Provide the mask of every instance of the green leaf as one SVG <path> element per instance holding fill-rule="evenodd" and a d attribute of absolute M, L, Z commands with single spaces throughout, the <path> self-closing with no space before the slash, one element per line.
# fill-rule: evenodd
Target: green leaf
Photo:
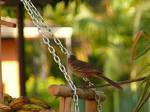
<path fill-rule="evenodd" d="M 145 87 L 144 87 L 144 90 L 139 101 L 138 102 L 137 106 L 135 107 L 134 112 L 139 112 L 140 110 L 143 106 L 145 104 L 149 97 L 149 94 L 150 94 L 149 92 L 149 88 L 150 88 L 150 75 L 146 78 L 146 80 L 145 80 Z M 149 93 L 149 94 L 148 94 Z"/>
<path fill-rule="evenodd" d="M 145 48 L 145 49 L 138 53 L 138 54 L 135 58 L 135 59 L 139 58 L 145 54 L 149 51 L 150 51 L 150 45 Z"/>
<path fill-rule="evenodd" d="M 150 92 L 147 94 L 146 94 L 141 103 L 137 111 L 141 111 L 140 110 L 149 98 L 150 96 Z"/>

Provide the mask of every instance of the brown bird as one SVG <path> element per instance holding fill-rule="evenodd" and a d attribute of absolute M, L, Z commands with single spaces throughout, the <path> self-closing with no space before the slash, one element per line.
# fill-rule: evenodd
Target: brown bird
<path fill-rule="evenodd" d="M 70 55 L 68 59 L 68 64 L 69 70 L 73 73 L 78 77 L 82 78 L 86 78 L 95 77 L 99 79 L 103 79 L 113 86 L 114 87 L 120 89 L 122 88 L 115 82 L 108 78 L 104 76 L 102 72 L 95 68 L 91 65 L 88 63 L 77 59 L 74 55 Z"/>

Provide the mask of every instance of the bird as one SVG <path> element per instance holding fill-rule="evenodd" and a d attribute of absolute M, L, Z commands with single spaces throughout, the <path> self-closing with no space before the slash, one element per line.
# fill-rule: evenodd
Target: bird
<path fill-rule="evenodd" d="M 71 54 L 68 58 L 68 68 L 70 72 L 75 74 L 77 77 L 84 78 L 90 78 L 94 77 L 99 79 L 103 79 L 104 80 L 114 87 L 118 89 L 122 89 L 120 85 L 110 79 L 103 75 L 102 71 L 101 71 L 97 69 L 93 66 L 91 65 L 87 62 L 82 61 L 77 59 L 76 56 L 75 56 Z"/>

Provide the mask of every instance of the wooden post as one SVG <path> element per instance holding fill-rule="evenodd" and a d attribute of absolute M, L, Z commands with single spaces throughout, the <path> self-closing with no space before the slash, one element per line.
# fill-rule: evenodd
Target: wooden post
<path fill-rule="evenodd" d="M 60 97 L 59 108 L 59 112 L 64 112 L 65 104 L 65 97 Z"/>
<path fill-rule="evenodd" d="M 14 23 L 5 21 L 0 19 L 0 25 L 3 25 L 9 27 L 16 27 L 16 24 Z"/>
<path fill-rule="evenodd" d="M 26 78 L 25 69 L 25 60 L 24 45 L 24 33 L 23 35 L 24 24 L 23 20 L 24 16 L 24 7 L 22 3 L 20 1 L 17 8 L 18 14 L 17 12 L 18 16 L 17 18 L 18 22 L 18 44 L 19 48 L 18 46 L 19 50 L 18 48 L 19 54 L 19 73 L 20 87 L 20 94 L 21 96 L 25 96 L 26 95 L 25 82 Z"/>
<path fill-rule="evenodd" d="M 97 104 L 95 100 L 86 100 L 85 103 L 85 112 L 96 112 L 96 106 Z"/>
<path fill-rule="evenodd" d="M 60 97 L 60 103 L 59 112 L 71 112 L 71 102 L 72 98 L 70 97 Z"/>

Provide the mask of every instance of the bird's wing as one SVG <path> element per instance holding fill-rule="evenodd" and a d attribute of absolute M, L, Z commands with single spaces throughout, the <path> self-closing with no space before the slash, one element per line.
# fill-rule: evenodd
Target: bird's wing
<path fill-rule="evenodd" d="M 79 61 L 73 61 L 72 64 L 73 67 L 76 71 L 84 73 L 84 72 L 86 73 L 90 73 L 97 72 L 95 73 L 100 72 L 98 70 L 93 67 L 93 66 L 86 62 L 81 61 L 77 60 Z"/>

